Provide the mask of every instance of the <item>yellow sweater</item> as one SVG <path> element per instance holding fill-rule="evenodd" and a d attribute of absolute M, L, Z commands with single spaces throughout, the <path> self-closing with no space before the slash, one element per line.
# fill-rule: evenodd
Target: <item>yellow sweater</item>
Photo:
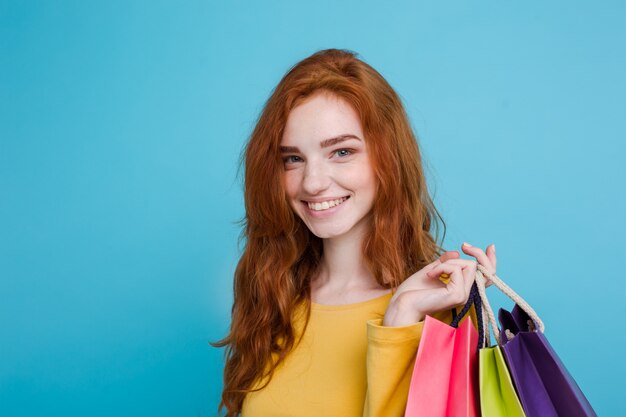
<path fill-rule="evenodd" d="M 392 294 L 388 294 L 368 301 L 344 305 L 324 305 L 312 303 L 309 323 L 301 340 L 276 369 L 270 383 L 263 389 L 245 395 L 241 417 L 392 417 L 404 415 L 410 380 L 424 322 L 401 327 L 384 327 L 381 323 Z M 433 316 L 449 324 L 452 319 L 451 311 L 445 311 Z M 297 314 L 294 323 L 296 329 L 301 329 L 304 323 L 304 314 Z M 473 308 L 470 312 L 475 323 L 475 312 Z"/>

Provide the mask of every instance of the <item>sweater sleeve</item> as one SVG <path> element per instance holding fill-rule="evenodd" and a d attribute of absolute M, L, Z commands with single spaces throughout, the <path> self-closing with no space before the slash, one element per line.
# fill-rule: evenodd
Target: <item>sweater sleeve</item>
<path fill-rule="evenodd" d="M 382 326 L 383 319 L 374 319 L 367 322 L 368 345 L 367 350 L 367 390 L 363 412 L 363 417 L 400 417 L 404 416 L 410 383 L 417 351 L 421 338 L 424 322 L 420 322 L 406 326 L 396 327 Z M 450 323 L 452 319 L 451 311 L 444 311 L 433 316 L 439 320 Z M 476 324 L 476 315 L 475 310 L 472 306 L 468 314 Z"/>
<path fill-rule="evenodd" d="M 417 350 L 421 336 L 424 323 L 423 321 L 410 325 L 399 327 L 387 327 L 382 325 L 383 318 L 367 321 L 368 346 L 367 351 L 367 391 L 365 400 L 363 417 L 372 417 L 387 416 L 392 417 L 404 415 L 409 386 Z"/>

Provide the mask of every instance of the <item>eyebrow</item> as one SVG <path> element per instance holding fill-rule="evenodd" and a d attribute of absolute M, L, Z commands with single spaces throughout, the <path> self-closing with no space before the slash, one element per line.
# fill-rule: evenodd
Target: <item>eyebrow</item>
<path fill-rule="evenodd" d="M 326 148 L 348 140 L 353 139 L 362 140 L 358 136 L 351 134 L 343 134 L 338 136 L 326 139 L 320 142 L 320 148 Z M 287 146 L 280 146 L 279 148 L 281 153 L 300 152 L 299 147 Z"/>

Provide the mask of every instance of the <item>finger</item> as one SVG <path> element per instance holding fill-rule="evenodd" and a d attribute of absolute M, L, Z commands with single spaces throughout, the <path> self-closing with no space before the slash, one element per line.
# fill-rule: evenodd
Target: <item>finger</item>
<path fill-rule="evenodd" d="M 477 261 L 472 259 L 452 259 L 445 262 L 460 266 L 463 268 L 469 267 L 473 265 L 475 266 L 477 263 Z"/>
<path fill-rule="evenodd" d="M 447 262 L 435 266 L 428 274 L 434 277 L 437 277 L 443 273 L 451 276 L 453 274 L 457 275 L 457 279 L 460 275 L 462 278 L 462 267 L 458 265 L 455 265 L 449 262 Z"/>
<path fill-rule="evenodd" d="M 471 291 L 471 286 L 475 279 L 477 267 L 477 262 L 473 260 L 456 259 L 447 261 L 447 263 L 457 264 L 463 268 L 463 272 L 465 276 L 466 269 L 469 271 L 471 279 L 468 284 Z M 485 277 L 485 287 L 488 287 L 494 284 L 489 278 Z M 426 274 L 430 277 L 432 277 L 430 273 Z"/>
<path fill-rule="evenodd" d="M 491 244 L 487 249 L 486 253 L 488 258 L 489 258 L 495 271 L 496 267 L 496 251 L 495 244 Z"/>
<path fill-rule="evenodd" d="M 471 260 L 471 264 L 467 267 L 463 269 L 463 273 L 465 289 L 467 294 L 466 301 L 469 296 L 472 286 L 475 280 L 477 267 L 477 263 Z"/>
<path fill-rule="evenodd" d="M 467 271 L 467 278 L 466 285 L 468 285 L 468 291 L 470 291 L 474 281 L 476 277 L 477 265 L 476 261 L 471 261 L 466 261 L 467 263 L 463 267 L 463 273 L 465 277 Z M 489 287 L 494 283 L 487 277 L 485 277 L 485 288 Z M 452 261 L 447 261 L 450 262 Z"/>
<path fill-rule="evenodd" d="M 453 259 L 446 262 L 448 264 L 457 265 L 462 268 L 463 280 L 464 280 L 463 284 L 465 288 L 466 301 L 468 297 L 475 279 L 477 267 L 477 262 L 473 260 L 459 259 Z M 426 275 L 430 277 L 435 276 L 440 276 L 435 272 L 432 271 Z"/>
<path fill-rule="evenodd" d="M 480 248 L 472 246 L 467 243 L 463 243 L 462 248 L 463 252 L 476 258 L 476 260 L 488 270 L 493 274 L 495 270 L 495 266 L 491 262 L 491 261 L 484 252 Z"/>
<path fill-rule="evenodd" d="M 456 251 L 448 251 L 443 254 L 436 260 L 430 264 L 425 267 L 424 270 L 428 271 L 440 264 L 447 261 L 448 260 L 457 258 L 461 255 Z"/>
<path fill-rule="evenodd" d="M 450 277 L 449 281 L 446 285 L 446 289 L 448 300 L 452 303 L 456 305 L 464 304 L 467 300 L 469 295 L 469 289 L 472 285 L 466 286 L 466 280 L 463 274 L 462 269 L 460 266 L 449 263 L 443 263 L 435 267 L 432 272 L 438 275 L 442 273 L 447 273 Z"/>
<path fill-rule="evenodd" d="M 448 251 L 444 253 L 440 258 L 441 263 L 445 262 L 449 260 L 459 258 L 460 256 L 459 252 L 457 251 Z"/>
<path fill-rule="evenodd" d="M 447 263 L 460 266 L 463 268 L 467 268 L 473 266 L 476 268 L 476 261 L 472 260 L 462 259 L 451 259 L 445 262 L 446 263 Z M 431 270 L 431 271 L 427 272 L 427 276 L 431 278 L 439 276 L 436 273 Z"/>

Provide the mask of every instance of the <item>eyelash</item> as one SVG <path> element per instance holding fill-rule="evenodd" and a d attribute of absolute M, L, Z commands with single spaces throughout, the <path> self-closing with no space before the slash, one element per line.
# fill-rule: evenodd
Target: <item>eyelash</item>
<path fill-rule="evenodd" d="M 344 151 L 350 152 L 346 155 L 340 156 L 341 158 L 349 156 L 353 154 L 354 152 L 354 150 L 353 149 L 343 148 L 342 149 L 338 149 L 333 152 L 335 155 L 337 152 Z M 290 162 L 294 163 L 299 161 L 290 161 L 290 158 L 295 157 L 299 157 L 295 155 L 289 155 L 285 157 L 284 156 L 283 161 L 286 163 L 290 163 Z"/>

